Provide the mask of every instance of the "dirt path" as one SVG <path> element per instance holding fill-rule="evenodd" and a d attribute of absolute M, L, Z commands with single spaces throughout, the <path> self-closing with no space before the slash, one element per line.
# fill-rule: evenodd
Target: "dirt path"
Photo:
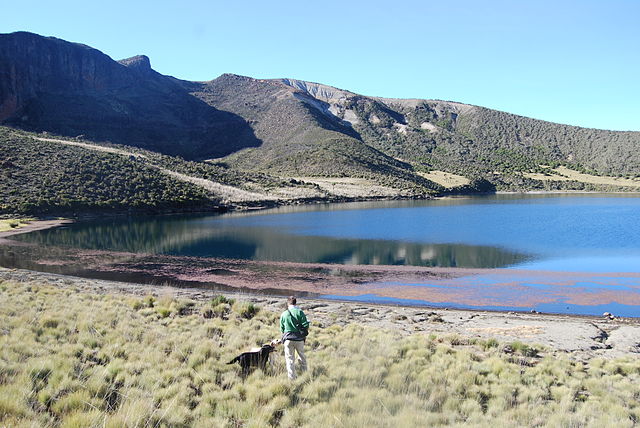
<path fill-rule="evenodd" d="M 225 203 L 234 202 L 241 202 L 267 200 L 275 200 L 278 198 L 260 193 L 246 191 L 235 187 L 222 184 L 217 182 L 176 172 L 156 165 L 145 155 L 117 148 L 107 147 L 81 142 L 39 137 L 31 137 L 39 141 L 55 143 L 84 148 L 90 150 L 115 154 L 128 157 L 132 157 L 145 161 L 147 166 L 154 168 L 165 174 L 178 180 L 196 185 L 221 198 Z"/>

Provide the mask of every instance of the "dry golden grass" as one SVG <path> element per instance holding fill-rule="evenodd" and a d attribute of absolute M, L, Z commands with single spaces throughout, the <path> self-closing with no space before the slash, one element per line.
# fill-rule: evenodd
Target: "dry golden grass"
<path fill-rule="evenodd" d="M 235 302 L 220 298 L 208 303 L 174 299 L 169 295 L 141 299 L 119 295 L 102 295 L 30 283 L 0 283 L 0 426 L 58 427 L 179 427 L 202 426 L 229 427 L 302 427 L 495 426 L 633 426 L 640 417 L 640 361 L 632 359 L 609 361 L 595 359 L 586 365 L 563 358 L 537 356 L 543 350 L 517 342 L 502 344 L 495 340 L 481 341 L 458 335 L 441 336 L 417 334 L 401 339 L 394 332 L 360 325 L 313 327 L 306 346 L 310 369 L 293 382 L 287 381 L 281 354 L 276 355 L 274 367 L 266 373 L 256 371 L 243 381 L 237 366 L 225 364 L 238 353 L 278 337 L 277 314 L 251 306 L 247 301 Z"/>
<path fill-rule="evenodd" d="M 395 196 L 402 193 L 400 190 L 378 184 L 370 180 L 359 178 L 343 177 L 345 178 L 312 177 L 295 177 L 295 179 L 309 183 L 315 184 L 323 191 L 333 195 L 345 197 L 386 197 Z"/>
<path fill-rule="evenodd" d="M 597 176 L 581 173 L 562 166 L 554 169 L 550 169 L 548 175 L 540 173 L 527 173 L 523 174 L 525 177 L 537 180 L 546 181 L 574 181 L 591 184 L 607 185 L 625 187 L 640 187 L 640 179 L 623 178 L 607 176 Z"/>
<path fill-rule="evenodd" d="M 28 224 L 34 219 L 28 218 L 15 218 L 13 219 L 0 219 L 0 232 L 18 229 Z"/>
<path fill-rule="evenodd" d="M 466 185 L 470 184 L 470 180 L 463 176 L 443 171 L 434 170 L 427 173 L 419 172 L 418 174 L 423 177 L 429 180 L 441 185 L 446 188 L 452 188 Z"/>

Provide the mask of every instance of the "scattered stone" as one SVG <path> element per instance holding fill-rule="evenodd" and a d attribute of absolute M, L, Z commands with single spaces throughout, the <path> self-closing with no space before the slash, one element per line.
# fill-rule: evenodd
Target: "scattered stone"
<path fill-rule="evenodd" d="M 352 314 L 357 315 L 365 315 L 374 311 L 374 309 L 372 308 L 363 308 L 359 307 L 361 308 L 355 308 L 351 310 Z"/>
<path fill-rule="evenodd" d="M 443 318 L 438 314 L 436 313 L 432 313 L 429 317 L 429 321 L 432 322 L 444 323 L 445 322 Z"/>
<path fill-rule="evenodd" d="M 323 307 L 327 307 L 330 305 L 322 303 L 318 303 L 316 304 L 309 304 L 305 305 L 305 308 L 310 310 L 319 308 Z M 278 303 L 278 301 L 270 301 L 270 303 Z"/>

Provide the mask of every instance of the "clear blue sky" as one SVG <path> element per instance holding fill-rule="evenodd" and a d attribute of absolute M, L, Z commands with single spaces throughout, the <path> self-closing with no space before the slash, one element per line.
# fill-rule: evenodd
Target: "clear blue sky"
<path fill-rule="evenodd" d="M 290 77 L 328 84 L 366 95 L 391 97 L 444 99 L 474 104 L 546 120 L 588 127 L 622 130 L 640 130 L 640 0 L 443 1 L 333 1 L 316 2 L 294 1 L 162 1 L 74 1 L 5 1 L 0 11 L 0 32 L 23 30 L 91 45 L 115 59 L 146 53 L 157 71 L 187 80 L 210 80 L 226 72 L 261 78 Z"/>

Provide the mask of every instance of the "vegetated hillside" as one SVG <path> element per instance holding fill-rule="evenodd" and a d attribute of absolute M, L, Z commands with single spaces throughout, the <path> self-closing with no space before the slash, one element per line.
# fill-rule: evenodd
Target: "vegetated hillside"
<path fill-rule="evenodd" d="M 46 131 L 73 137 L 81 135 L 94 140 L 104 140 L 142 147 L 169 154 L 177 154 L 190 158 L 203 158 L 228 154 L 243 147 L 260 145 L 249 125 L 237 115 L 217 110 L 190 95 L 178 80 L 152 71 L 148 57 L 140 56 L 116 62 L 96 49 L 54 38 L 23 32 L 0 35 L 0 123 L 34 131 Z"/>
<path fill-rule="evenodd" d="M 245 149 L 228 157 L 223 160 L 239 170 L 263 171 L 282 176 L 354 177 L 370 179 L 377 183 L 400 189 L 406 189 L 421 194 L 442 190 L 440 186 L 417 175 L 409 165 L 383 153 L 366 144 L 348 123 L 323 110 L 323 104 L 309 95 L 278 81 L 253 79 L 229 74 L 196 87 L 193 94 L 218 109 L 232 112 L 244 118 L 253 128 L 257 137 L 262 141 L 261 146 L 253 149 Z"/>
<path fill-rule="evenodd" d="M 640 132 L 623 132 L 589 129 L 557 124 L 474 106 L 444 101 L 390 99 L 367 97 L 319 84 L 284 79 L 280 81 L 317 98 L 319 109 L 349 123 L 365 143 L 390 156 L 405 161 L 417 171 L 442 170 L 460 174 L 472 179 L 484 179 L 500 188 L 534 189 L 550 185 L 521 175 L 528 172 L 546 172 L 546 167 L 567 166 L 575 170 L 597 175 L 640 176 Z M 552 182 L 556 188 L 607 188 L 578 182 Z"/>
<path fill-rule="evenodd" d="M 27 213 L 34 214 L 100 212 L 130 210 L 147 212 L 204 211 L 302 202 L 310 200 L 343 200 L 343 198 L 320 188 L 315 184 L 293 179 L 284 179 L 264 174 L 231 169 L 227 165 L 208 162 L 195 162 L 134 147 L 76 139 L 66 139 L 45 134 L 35 134 L 0 126 L 0 213 Z"/>
<path fill-rule="evenodd" d="M 133 158 L 124 157 L 116 154 L 96 152 L 77 147 L 72 147 L 44 142 L 16 133 L 9 129 L 0 127 L 0 213 L 45 213 L 126 210 L 132 208 L 137 210 L 162 211 L 175 209 L 184 210 L 213 208 L 219 201 L 196 185 L 177 180 Z"/>
<path fill-rule="evenodd" d="M 565 164 L 600 174 L 619 176 L 636 176 L 640 174 L 640 132 L 621 132 L 583 128 L 552 123 L 479 107 L 475 107 L 466 114 L 462 114 L 456 131 L 463 136 L 470 136 L 481 147 L 489 147 L 487 141 L 505 151 L 526 154 L 531 160 L 547 160 L 551 163 Z"/>

